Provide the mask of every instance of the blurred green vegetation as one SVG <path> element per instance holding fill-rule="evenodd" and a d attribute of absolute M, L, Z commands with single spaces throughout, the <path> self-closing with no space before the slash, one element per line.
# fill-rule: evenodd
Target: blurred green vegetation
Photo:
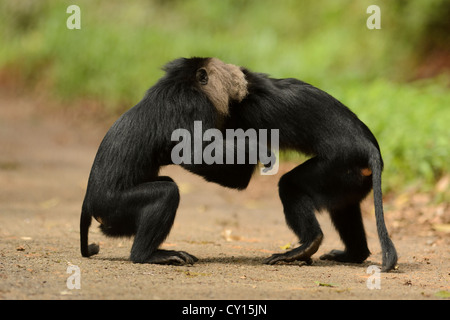
<path fill-rule="evenodd" d="M 102 1 L 63 1 L 3 0 L 0 4 L 0 83 L 12 83 L 29 91 L 44 91 L 53 99 L 60 101 L 62 107 L 81 106 L 73 101 L 99 101 L 108 113 L 120 113 L 138 102 L 146 90 L 162 75 L 161 66 L 176 57 L 215 56 L 225 61 L 279 77 L 296 77 L 317 86 L 333 95 L 351 108 L 373 131 L 380 143 L 385 161 L 385 189 L 401 191 L 413 185 L 422 190 L 433 191 L 435 183 L 448 173 L 450 154 L 450 74 L 441 68 L 450 66 L 450 4 L 449 0 L 373 1 L 338 1 L 332 0 L 310 1 L 250 1 L 164 0 L 123 2 L 118 0 Z M 81 30 L 69 30 L 66 26 L 67 6 L 77 4 L 81 10 Z M 373 3 L 381 7 L 381 30 L 368 30 L 366 8 Z"/>

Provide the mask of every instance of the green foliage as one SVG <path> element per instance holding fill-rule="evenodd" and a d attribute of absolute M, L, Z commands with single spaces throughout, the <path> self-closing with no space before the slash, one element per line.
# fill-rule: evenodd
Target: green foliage
<path fill-rule="evenodd" d="M 401 190 L 408 184 L 421 184 L 420 189 L 428 191 L 432 188 L 434 183 L 445 174 L 448 174 L 448 162 L 450 158 L 450 91 L 446 88 L 450 83 L 445 86 L 441 85 L 442 79 L 435 80 L 412 84 L 400 84 L 379 80 L 366 84 L 353 84 L 350 90 L 345 90 L 340 97 L 342 101 L 352 108 L 358 115 L 372 130 L 380 143 L 382 153 L 385 163 L 384 179 L 388 182 L 384 186 L 390 190 Z"/>
<path fill-rule="evenodd" d="M 246 66 L 253 70 L 269 73 L 276 77 L 296 77 L 324 89 L 342 101 L 358 114 L 374 132 L 379 140 L 385 161 L 385 188 L 398 190 L 409 184 L 420 183 L 427 190 L 443 175 L 448 174 L 449 145 L 450 99 L 448 74 L 432 80 L 412 83 L 404 82 L 417 76 L 417 65 L 428 50 L 445 47 L 445 43 L 449 43 L 447 23 L 449 4 L 444 0 L 416 1 L 376 1 L 381 9 L 381 30 L 369 30 L 366 26 L 367 8 L 373 1 L 347 1 L 323 0 L 319 2 L 286 0 L 280 1 L 251 0 L 247 1 L 168 0 L 138 1 L 126 3 L 116 0 L 88 1 L 71 1 L 81 8 L 81 30 L 68 30 L 66 24 L 68 3 L 61 1 L 5 0 L 0 3 L 0 74 L 11 69 L 21 77 L 28 88 L 48 91 L 53 98 L 61 99 L 63 106 L 77 99 L 88 99 L 102 102 L 108 112 L 119 113 L 140 100 L 146 90 L 162 75 L 161 66 L 168 61 L 181 56 L 216 56 L 227 62 Z"/>

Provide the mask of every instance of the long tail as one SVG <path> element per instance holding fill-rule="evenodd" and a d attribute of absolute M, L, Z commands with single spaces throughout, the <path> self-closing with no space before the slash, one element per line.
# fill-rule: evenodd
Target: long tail
<path fill-rule="evenodd" d="M 83 257 L 89 257 L 98 253 L 99 251 L 99 246 L 96 244 L 88 244 L 88 236 L 89 228 L 91 224 L 92 220 L 92 217 L 83 207 L 80 220 L 80 237 L 81 253 Z"/>
<path fill-rule="evenodd" d="M 390 238 L 385 224 L 382 198 L 381 175 L 383 167 L 381 156 L 378 149 L 374 148 L 374 149 L 369 160 L 369 165 L 372 171 L 374 201 L 376 222 L 378 234 L 382 251 L 382 271 L 386 272 L 394 268 L 397 263 L 397 253 L 393 243 Z"/>

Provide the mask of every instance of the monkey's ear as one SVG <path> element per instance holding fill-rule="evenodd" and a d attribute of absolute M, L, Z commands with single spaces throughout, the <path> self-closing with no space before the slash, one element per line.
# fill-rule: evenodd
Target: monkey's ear
<path fill-rule="evenodd" d="M 196 78 L 198 82 L 202 85 L 206 85 L 208 82 L 208 76 L 207 72 L 205 68 L 201 68 L 197 70 L 196 74 Z"/>

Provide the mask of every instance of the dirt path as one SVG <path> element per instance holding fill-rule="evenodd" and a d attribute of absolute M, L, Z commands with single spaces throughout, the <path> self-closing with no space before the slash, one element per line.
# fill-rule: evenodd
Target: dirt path
<path fill-rule="evenodd" d="M 101 244 L 100 254 L 89 259 L 82 258 L 79 251 L 79 214 L 89 172 L 97 147 L 108 126 L 89 123 L 81 125 L 71 117 L 45 115 L 39 112 L 39 104 L 29 99 L 11 98 L 4 94 L 0 98 L 0 299 L 440 299 L 449 288 L 450 269 L 448 233 L 430 228 L 429 220 L 408 221 L 393 209 L 397 208 L 398 198 L 387 201 L 387 221 L 400 256 L 398 271 L 380 275 L 379 290 L 368 290 L 366 269 L 371 265 L 380 265 L 381 259 L 370 199 L 364 206 L 366 212 L 365 223 L 372 255 L 364 265 L 342 265 L 318 260 L 318 256 L 335 248 L 340 248 L 341 244 L 326 215 L 319 216 L 326 237 L 311 266 L 300 264 L 270 266 L 261 264 L 261 260 L 273 253 L 283 251 L 282 247 L 297 242 L 293 233 L 286 227 L 276 187 L 279 176 L 293 165 L 283 165 L 278 176 L 256 176 L 247 190 L 240 193 L 207 183 L 177 167 L 166 168 L 163 173 L 174 178 L 181 190 L 182 199 L 172 232 L 164 244 L 165 248 L 186 250 L 201 259 L 194 266 L 166 266 L 134 264 L 127 260 L 131 244 L 129 239 L 106 239 L 93 223 L 89 239 Z M 81 289 L 70 289 L 67 285 L 68 277 L 77 278 L 76 270 L 80 271 Z M 448 205 L 433 208 L 440 216 L 448 214 Z"/>

